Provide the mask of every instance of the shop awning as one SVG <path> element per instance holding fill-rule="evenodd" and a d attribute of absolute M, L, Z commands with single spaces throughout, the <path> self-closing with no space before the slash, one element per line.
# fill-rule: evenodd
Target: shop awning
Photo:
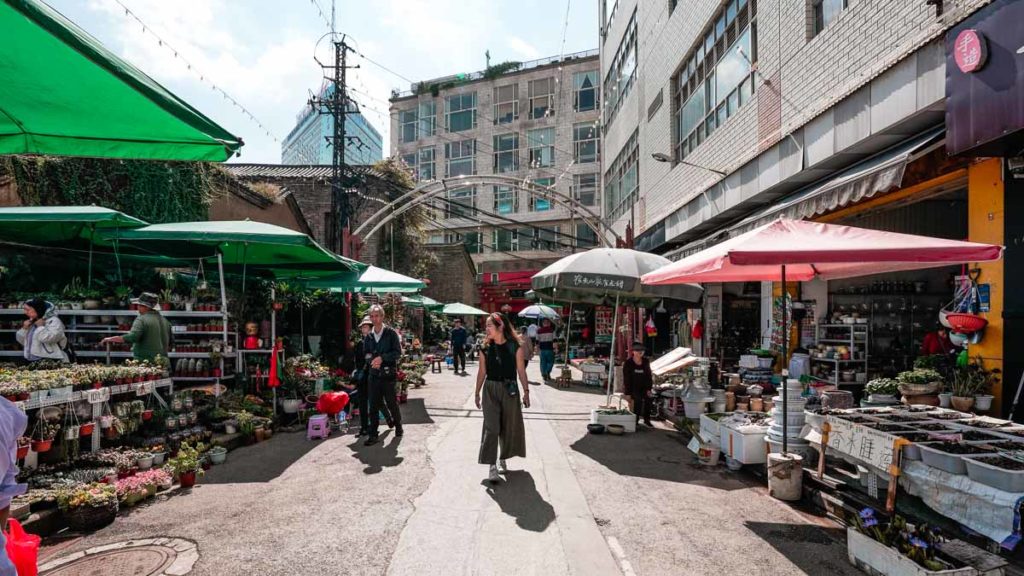
<path fill-rule="evenodd" d="M 940 127 L 931 130 L 870 158 L 822 182 L 816 183 L 793 194 L 752 215 L 730 229 L 732 236 L 743 233 L 781 218 L 797 220 L 811 218 L 853 204 L 877 194 L 889 191 L 901 185 L 907 164 L 922 154 L 942 145 L 945 128 Z"/>
<path fill-rule="evenodd" d="M 207 259 L 213 264 L 219 255 L 223 255 L 223 263 L 233 271 L 255 275 L 269 275 L 279 279 L 306 278 L 321 276 L 336 276 L 350 271 L 361 272 L 366 268 L 365 264 L 339 256 L 324 249 L 305 234 L 270 224 L 248 221 L 201 221 L 152 225 L 132 230 L 118 231 L 119 245 L 150 254 L 182 259 Z"/>
<path fill-rule="evenodd" d="M 224 161 L 242 146 L 241 138 L 231 134 L 139 70 L 107 49 L 85 31 L 46 4 L 37 0 L 3 0 L 0 4 L 0 95 L 0 154 L 39 154 L 134 159 L 152 159 L 194 161 Z"/>
<path fill-rule="evenodd" d="M 326 289 L 338 292 L 376 293 L 412 293 L 425 288 L 426 284 L 423 281 L 371 265 L 359 275 L 349 274 L 337 277 L 315 279 L 305 282 L 308 287 Z"/>
<path fill-rule="evenodd" d="M 67 249 L 87 249 L 96 242 L 106 243 L 100 232 L 110 232 L 117 229 L 127 230 L 147 226 L 146 222 L 118 211 L 94 206 L 37 206 L 0 208 L 0 242 L 46 247 L 55 247 Z"/>

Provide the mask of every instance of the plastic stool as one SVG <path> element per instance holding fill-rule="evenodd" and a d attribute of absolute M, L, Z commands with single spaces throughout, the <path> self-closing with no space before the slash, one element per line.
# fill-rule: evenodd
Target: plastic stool
<path fill-rule="evenodd" d="M 311 440 L 315 438 L 325 439 L 329 437 L 330 432 L 330 428 L 328 416 L 324 414 L 318 414 L 309 418 L 307 430 L 307 439 Z"/>
<path fill-rule="evenodd" d="M 442 373 L 443 369 L 442 368 L 442 361 L 439 357 L 435 357 L 430 360 L 431 369 L 431 373 Z"/>

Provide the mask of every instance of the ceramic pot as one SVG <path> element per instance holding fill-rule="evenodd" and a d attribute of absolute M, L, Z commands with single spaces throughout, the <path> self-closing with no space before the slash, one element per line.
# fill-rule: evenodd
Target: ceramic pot
<path fill-rule="evenodd" d="M 974 397 L 964 397 L 952 396 L 951 401 L 952 407 L 956 410 L 963 412 L 970 412 L 973 407 L 975 401 Z"/>
<path fill-rule="evenodd" d="M 196 471 L 186 472 L 180 474 L 180 484 L 182 488 L 190 488 L 194 486 L 196 482 Z"/>
<path fill-rule="evenodd" d="M 938 396 L 939 406 L 943 408 L 949 408 L 951 404 L 952 393 L 941 393 L 936 396 Z"/>
<path fill-rule="evenodd" d="M 735 411 L 736 407 L 736 402 L 735 393 L 731 392 L 726 392 L 726 412 L 730 412 Z"/>
<path fill-rule="evenodd" d="M 994 396 L 990 395 L 975 395 L 975 408 L 979 411 L 986 412 L 990 410 L 991 406 Z"/>

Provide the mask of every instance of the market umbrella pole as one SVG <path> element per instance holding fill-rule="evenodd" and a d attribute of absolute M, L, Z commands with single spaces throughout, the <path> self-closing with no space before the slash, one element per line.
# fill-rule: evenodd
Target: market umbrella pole
<path fill-rule="evenodd" d="M 609 358 L 609 367 L 608 388 L 606 400 L 606 406 L 610 405 L 610 400 L 614 387 L 615 350 L 616 341 L 617 323 L 619 307 L 619 295 L 616 294 L 612 328 L 612 337 Z"/>
<path fill-rule="evenodd" d="M 227 300 L 223 260 L 223 255 L 219 250 L 217 255 L 218 261 L 219 281 L 221 297 L 222 319 L 224 320 L 223 331 L 223 337 L 226 346 L 227 341 Z M 219 379 L 214 385 L 215 408 L 219 406 L 220 384 Z M 221 373 L 223 377 L 223 352 L 222 354 L 221 364 L 222 369 Z"/>
<path fill-rule="evenodd" d="M 565 351 L 565 359 L 564 363 L 565 367 L 569 367 L 569 344 L 570 336 L 571 324 L 573 309 L 573 303 L 570 303 L 569 316 L 566 326 Z"/>
<path fill-rule="evenodd" d="M 781 302 L 782 350 L 782 368 L 781 366 L 783 396 L 782 403 L 783 418 L 782 427 L 783 431 L 782 448 L 782 453 L 786 454 L 788 450 L 788 367 L 787 360 L 788 344 L 787 307 L 786 267 L 783 263 L 781 266 L 781 276 L 782 292 Z"/>

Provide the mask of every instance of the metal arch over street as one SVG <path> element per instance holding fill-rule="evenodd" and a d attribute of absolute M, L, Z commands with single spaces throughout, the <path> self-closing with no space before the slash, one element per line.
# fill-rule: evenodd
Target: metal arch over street
<path fill-rule="evenodd" d="M 354 231 L 355 235 L 368 239 L 390 221 L 408 210 L 445 192 L 451 187 L 456 188 L 478 184 L 507 185 L 538 194 L 541 198 L 550 200 L 568 209 L 571 213 L 578 214 L 580 219 L 592 229 L 604 247 L 613 247 L 607 236 L 612 236 L 615 240 L 622 241 L 621 237 L 596 214 L 588 207 L 571 198 L 555 191 L 549 187 L 538 185 L 530 181 L 514 177 L 497 175 L 476 175 L 434 180 L 423 183 L 402 195 L 373 214 Z M 374 226 L 363 236 L 364 231 L 370 225 Z"/>

